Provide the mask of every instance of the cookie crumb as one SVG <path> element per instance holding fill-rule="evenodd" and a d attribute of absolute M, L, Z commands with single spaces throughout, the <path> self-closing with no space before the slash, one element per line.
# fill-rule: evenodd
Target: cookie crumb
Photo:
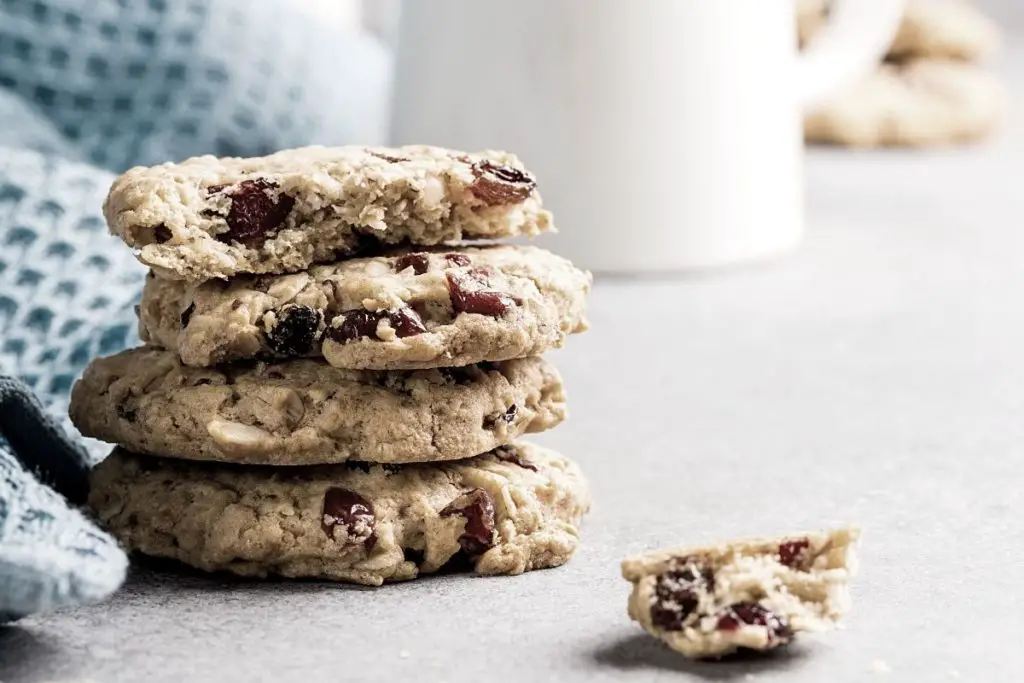
<path fill-rule="evenodd" d="M 628 604 L 628 615 L 652 635 L 687 657 L 695 659 L 717 658 L 740 649 L 766 651 L 787 645 L 801 631 L 822 631 L 836 626 L 849 606 L 848 582 L 855 572 L 859 529 L 852 527 L 828 531 L 794 534 L 781 537 L 728 541 L 705 547 L 687 547 L 654 551 L 622 561 L 622 572 L 633 588 Z"/>
<path fill-rule="evenodd" d="M 872 673 L 881 675 L 891 673 L 891 668 L 884 660 L 876 659 L 871 662 L 868 670 Z"/>

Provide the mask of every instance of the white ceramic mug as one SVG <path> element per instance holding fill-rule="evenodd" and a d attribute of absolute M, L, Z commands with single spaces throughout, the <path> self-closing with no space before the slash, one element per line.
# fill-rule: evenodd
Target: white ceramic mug
<path fill-rule="evenodd" d="M 802 107 L 873 65 L 885 51 L 902 13 L 900 0 L 834 0 L 828 25 L 802 56 L 797 53 L 794 0 L 406 0 L 402 9 L 391 130 L 394 143 L 423 142 L 465 149 L 498 148 L 516 152 L 536 174 L 546 205 L 553 210 L 560 233 L 543 243 L 591 270 L 618 272 L 666 271 L 704 268 L 763 258 L 796 246 L 802 234 Z"/>

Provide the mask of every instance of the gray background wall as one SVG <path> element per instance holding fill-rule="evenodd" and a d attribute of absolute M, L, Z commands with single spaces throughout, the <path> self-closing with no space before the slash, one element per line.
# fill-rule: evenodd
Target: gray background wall
<path fill-rule="evenodd" d="M 1019 34 L 1024 33 L 1024 0 L 975 0 L 976 5 L 999 22 L 1004 29 Z"/>

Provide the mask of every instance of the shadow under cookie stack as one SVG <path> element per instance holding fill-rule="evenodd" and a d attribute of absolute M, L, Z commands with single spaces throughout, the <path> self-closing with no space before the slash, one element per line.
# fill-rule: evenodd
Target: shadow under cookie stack
<path fill-rule="evenodd" d="M 89 505 L 129 550 L 181 561 L 200 569 L 256 576 L 318 577 L 374 585 L 440 571 L 471 570 L 481 574 L 511 574 L 564 564 L 578 547 L 578 522 L 589 506 L 586 482 L 573 461 L 517 438 L 557 426 L 566 416 L 561 378 L 540 354 L 586 328 L 585 310 L 591 277 L 561 258 L 539 248 L 463 241 L 539 234 L 552 228 L 533 179 L 514 156 L 497 152 L 470 154 L 429 147 L 385 149 L 313 147 L 252 159 L 194 158 L 181 163 L 129 170 L 113 184 L 104 209 L 109 226 L 151 269 L 138 311 L 144 346 L 93 361 L 73 390 L 70 416 L 82 434 L 118 445 L 93 471 Z"/>

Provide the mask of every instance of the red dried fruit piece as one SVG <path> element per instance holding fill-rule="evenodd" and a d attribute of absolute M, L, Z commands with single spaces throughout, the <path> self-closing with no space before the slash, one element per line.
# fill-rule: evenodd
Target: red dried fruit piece
<path fill-rule="evenodd" d="M 376 332 L 380 320 L 388 320 L 395 332 L 397 337 L 401 338 L 415 336 L 427 331 L 419 315 L 411 309 L 407 307 L 394 311 L 368 311 L 364 309 L 355 309 L 343 312 L 344 320 L 340 326 L 329 328 L 328 335 L 332 340 L 342 344 L 359 340 L 366 337 L 372 340 L 378 339 Z"/>
<path fill-rule="evenodd" d="M 446 277 L 453 309 L 457 313 L 475 313 L 499 318 L 517 303 L 516 299 L 503 292 L 487 289 L 487 284 L 472 276 L 448 270 Z"/>
<path fill-rule="evenodd" d="M 427 254 L 420 252 L 414 252 L 399 257 L 395 260 L 394 267 L 395 271 L 399 273 L 411 267 L 416 275 L 425 273 L 428 270 L 429 262 Z"/>
<path fill-rule="evenodd" d="M 272 329 L 266 331 L 267 344 L 276 353 L 286 356 L 301 356 L 309 353 L 315 343 L 319 340 L 323 322 L 323 313 L 318 309 L 300 305 L 288 305 L 275 312 L 276 321 Z"/>
<path fill-rule="evenodd" d="M 322 510 L 322 529 L 329 538 L 353 545 L 363 543 L 368 551 L 375 542 L 374 530 L 376 522 L 372 503 L 358 493 L 347 489 L 332 487 L 325 492 Z M 338 528 L 343 532 L 340 539 L 338 535 Z"/>
<path fill-rule="evenodd" d="M 655 587 L 656 599 L 651 607 L 652 622 L 659 628 L 670 631 L 682 630 L 686 621 L 698 608 L 701 594 L 711 593 L 714 589 L 714 578 L 711 572 L 688 560 L 683 560 L 681 568 L 669 570 L 658 576 Z"/>
<path fill-rule="evenodd" d="M 236 241 L 247 246 L 258 246 L 282 226 L 295 204 L 294 197 L 281 193 L 275 198 L 271 192 L 277 185 L 262 179 L 242 181 L 228 190 L 225 185 L 208 188 L 210 194 L 225 193 L 232 201 L 226 220 L 228 230 L 216 236 L 219 241 L 225 242 Z"/>
<path fill-rule="evenodd" d="M 724 631 L 736 631 L 743 625 L 753 625 L 766 627 L 769 635 L 769 644 L 773 646 L 786 643 L 791 639 L 793 633 L 786 618 L 755 602 L 742 602 L 730 606 L 719 618 L 717 628 Z"/>
<path fill-rule="evenodd" d="M 395 311 L 390 312 L 388 317 L 393 328 L 395 329 L 397 337 L 402 338 L 414 336 L 427 332 L 420 315 L 410 308 L 406 307 Z"/>
<path fill-rule="evenodd" d="M 492 451 L 496 458 L 504 462 L 509 462 L 517 465 L 522 468 L 537 472 L 538 468 L 532 463 L 524 459 L 518 450 L 511 447 L 501 447 Z"/>
<path fill-rule="evenodd" d="M 490 266 L 485 265 L 475 267 L 468 270 L 469 276 L 488 286 L 491 286 L 491 278 L 495 277 L 496 273 L 494 269 Z"/>
<path fill-rule="evenodd" d="M 528 197 L 536 186 L 536 181 L 530 174 L 510 166 L 487 160 L 475 162 L 471 169 L 475 179 L 469 187 L 470 192 L 487 205 L 493 206 L 517 203 Z"/>
<path fill-rule="evenodd" d="M 376 332 L 380 320 L 386 317 L 386 312 L 376 312 L 363 309 L 355 309 L 343 313 L 344 319 L 341 325 L 329 329 L 328 334 L 331 339 L 340 343 L 345 343 L 367 337 L 371 339 L 377 339 Z"/>
<path fill-rule="evenodd" d="M 191 302 L 187 308 L 181 313 L 179 317 L 180 327 L 185 328 L 189 324 L 191 317 L 194 312 L 195 308 L 195 303 Z"/>
<path fill-rule="evenodd" d="M 464 254 L 456 253 L 446 253 L 444 256 L 445 260 L 452 265 L 463 267 L 471 265 L 471 259 Z"/>
<path fill-rule="evenodd" d="M 493 537 L 495 526 L 495 515 L 493 502 L 489 494 L 481 488 L 476 488 L 454 500 L 440 512 L 440 516 L 444 517 L 456 515 L 462 515 L 466 521 L 463 533 L 458 540 L 463 551 L 471 556 L 478 556 L 493 546 Z"/>
<path fill-rule="evenodd" d="M 164 224 L 160 224 L 154 227 L 154 238 L 156 242 L 162 244 L 170 240 L 173 236 L 172 232 Z"/>
<path fill-rule="evenodd" d="M 779 551 L 780 562 L 785 565 L 796 569 L 801 563 L 804 552 L 809 546 L 809 541 L 806 539 L 801 539 L 784 542 L 780 544 Z"/>

